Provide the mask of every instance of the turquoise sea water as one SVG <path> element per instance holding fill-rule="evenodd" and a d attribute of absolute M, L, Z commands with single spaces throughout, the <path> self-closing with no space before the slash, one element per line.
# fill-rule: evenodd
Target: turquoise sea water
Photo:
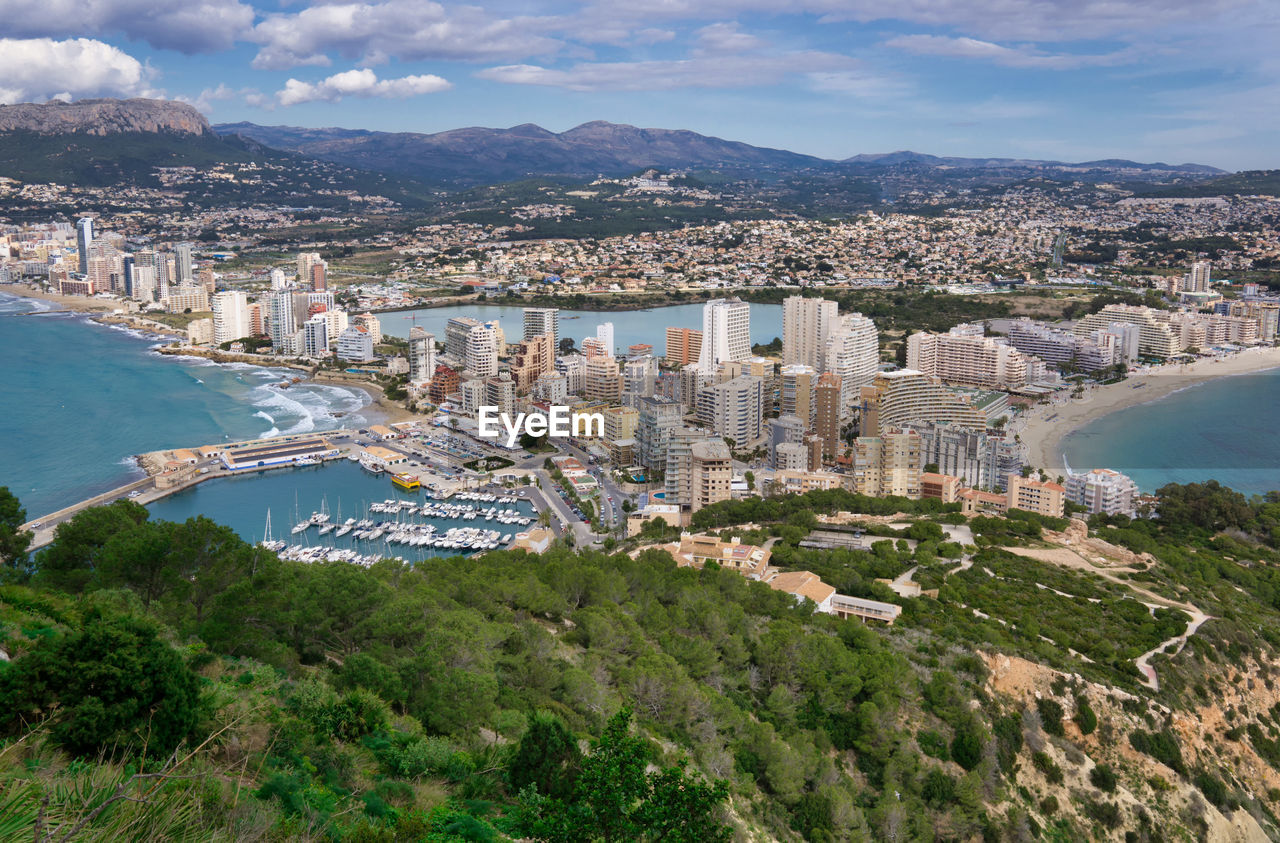
<path fill-rule="evenodd" d="M 193 358 L 175 359 L 161 356 L 152 349 L 159 340 L 134 331 L 91 323 L 86 316 L 69 313 L 29 313 L 48 309 L 45 303 L 0 293 L 0 393 L 6 400 L 0 419 L 0 482 L 20 497 L 30 517 L 37 517 L 142 476 L 132 456 L 158 449 L 365 424 L 369 395 L 361 390 L 306 383 L 283 390 L 275 386 L 293 371 L 238 364 L 220 365 Z"/>
<path fill-rule="evenodd" d="M 1066 461 L 1074 471 L 1105 467 L 1129 474 L 1144 491 L 1153 491 L 1168 482 L 1200 482 L 1211 478 L 1250 495 L 1280 488 L 1280 368 L 1254 374 L 1222 378 L 1189 386 L 1160 399 L 1112 413 L 1065 437 L 1062 446 Z"/>
<path fill-rule="evenodd" d="M 685 304 L 642 310 L 610 312 L 561 309 L 559 320 L 560 338 L 573 338 L 580 346 L 583 338 L 595 335 L 596 327 L 602 322 L 613 322 L 615 342 L 620 350 L 632 344 L 645 343 L 653 344 L 655 354 L 665 354 L 666 327 L 702 328 L 703 304 Z M 523 308 L 496 305 L 422 309 L 378 314 L 384 333 L 404 338 L 415 325 L 424 328 L 443 343 L 446 321 L 457 316 L 470 316 L 483 320 L 499 320 L 510 344 L 519 341 L 523 334 Z M 750 309 L 752 343 L 765 344 L 782 336 L 782 306 L 777 304 L 751 304 Z"/>

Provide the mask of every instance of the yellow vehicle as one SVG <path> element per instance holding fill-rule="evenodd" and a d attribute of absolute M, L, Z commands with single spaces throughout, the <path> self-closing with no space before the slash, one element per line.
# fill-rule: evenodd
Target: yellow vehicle
<path fill-rule="evenodd" d="M 403 473 L 392 474 L 392 483 L 406 490 L 413 491 L 419 490 L 421 486 L 420 480 L 415 476 Z"/>

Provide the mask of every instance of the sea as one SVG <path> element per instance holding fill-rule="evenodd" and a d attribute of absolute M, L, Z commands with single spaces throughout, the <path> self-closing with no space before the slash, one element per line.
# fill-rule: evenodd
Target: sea
<path fill-rule="evenodd" d="M 1226 377 L 1191 384 L 1162 398 L 1113 412 L 1066 436 L 1061 444 L 1065 460 L 1073 472 L 1108 467 L 1131 476 L 1143 491 L 1154 492 L 1163 484 L 1198 482 L 1214 479 L 1249 496 L 1280 489 L 1280 368 L 1256 373 Z"/>
<path fill-rule="evenodd" d="M 87 315 L 55 311 L 47 302 L 0 293 L 0 391 L 6 405 L 0 419 L 0 483 L 18 496 L 32 519 L 144 476 L 133 457 L 152 450 L 366 425 L 372 417 L 369 394 L 363 390 L 304 382 L 283 390 L 277 385 L 297 375 L 293 370 L 162 356 L 154 349 L 165 340 L 127 328 L 94 323 Z"/>

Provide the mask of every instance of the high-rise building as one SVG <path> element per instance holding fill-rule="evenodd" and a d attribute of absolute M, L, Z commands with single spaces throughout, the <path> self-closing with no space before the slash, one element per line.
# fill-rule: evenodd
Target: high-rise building
<path fill-rule="evenodd" d="M 336 354 L 340 359 L 351 362 L 367 362 L 375 359 L 372 339 L 364 325 L 352 325 L 339 334 L 336 346 Z"/>
<path fill-rule="evenodd" d="M 777 465 L 777 448 L 784 444 L 802 445 L 807 427 L 804 421 L 795 416 L 789 415 L 783 415 L 769 421 L 769 439 L 770 457 L 775 469 Z"/>
<path fill-rule="evenodd" d="M 496 323 L 482 323 L 470 317 L 456 317 L 450 319 L 446 325 L 446 355 L 462 363 L 468 372 L 478 378 L 491 378 L 497 373 L 500 344 Z"/>
<path fill-rule="evenodd" d="M 680 507 L 684 511 L 692 512 L 717 501 L 729 499 L 731 478 L 731 455 L 724 441 L 707 436 L 703 431 L 677 426 L 670 431 L 665 467 L 665 482 L 666 502 Z"/>
<path fill-rule="evenodd" d="M 1175 333 L 1168 323 L 1169 313 L 1151 308 L 1118 304 L 1108 304 L 1098 312 L 1081 318 L 1072 329 L 1077 336 L 1088 336 L 1097 330 L 1112 331 L 1115 323 L 1123 323 L 1135 326 L 1139 330 L 1138 351 L 1143 355 L 1163 359 L 1176 355 L 1184 348 L 1180 335 Z"/>
<path fill-rule="evenodd" d="M 842 316 L 833 327 L 828 337 L 821 365 L 821 371 L 835 374 L 841 381 L 841 415 L 848 419 L 856 405 L 861 388 L 871 384 L 879 370 L 879 341 L 877 329 L 873 321 L 858 312 Z"/>
<path fill-rule="evenodd" d="M 563 405 L 567 402 L 569 393 L 568 380 L 563 374 L 544 375 L 535 382 L 532 394 L 535 400 L 542 401 L 552 405 Z"/>
<path fill-rule="evenodd" d="M 700 352 L 699 365 L 706 370 L 713 371 L 723 361 L 745 360 L 751 356 L 750 325 L 750 312 L 748 303 L 735 299 L 712 299 L 703 306 L 703 337 Z"/>
<path fill-rule="evenodd" d="M 85 217 L 78 220 L 76 225 L 77 237 L 77 251 L 80 274 L 87 275 L 88 271 L 89 250 L 94 241 L 94 227 L 92 218 Z"/>
<path fill-rule="evenodd" d="M 614 326 L 613 322 L 605 322 L 598 325 L 596 331 L 596 338 L 603 348 L 605 354 L 612 357 L 616 355 L 616 348 Z"/>
<path fill-rule="evenodd" d="M 1124 362 L 1121 337 L 1107 330 L 1099 329 L 1086 336 L 1080 336 L 1027 318 L 1010 321 L 1007 333 L 1007 341 L 1020 352 L 1038 357 L 1046 362 L 1062 366 L 1070 366 L 1083 371 L 1094 371 L 1110 367 L 1118 362 Z"/>
<path fill-rule="evenodd" d="M 410 368 L 410 382 L 419 385 L 429 382 L 435 375 L 437 366 L 435 340 L 434 336 L 419 326 L 415 326 L 410 330 L 408 355 Z"/>
<path fill-rule="evenodd" d="M 603 438 L 608 442 L 614 442 L 626 440 L 634 440 L 639 422 L 639 413 L 635 408 L 618 406 L 606 408 L 602 413 L 604 420 Z"/>
<path fill-rule="evenodd" d="M 814 390 L 818 377 L 817 373 L 812 367 L 802 364 L 790 364 L 782 367 L 780 371 L 781 382 L 780 399 L 780 412 L 785 415 L 794 415 L 803 420 L 807 428 L 812 426 L 816 411 Z"/>
<path fill-rule="evenodd" d="M 574 354 L 556 357 L 555 368 L 556 372 L 563 375 L 566 379 L 566 387 L 569 393 L 576 394 L 581 394 L 585 385 L 586 359 L 583 355 Z"/>
<path fill-rule="evenodd" d="M 180 285 L 189 285 L 194 283 L 195 279 L 193 253 L 194 245 L 188 241 L 174 245 L 176 272 L 175 284 Z"/>
<path fill-rule="evenodd" d="M 915 431 L 891 428 L 885 430 L 878 436 L 859 437 L 854 441 L 853 474 L 856 492 L 874 497 L 897 496 L 916 498 L 920 497 L 920 477 L 922 468 L 919 436 Z"/>
<path fill-rule="evenodd" d="M 907 367 L 941 380 L 945 383 L 1006 389 L 1016 389 L 1043 378 L 1044 372 L 1043 362 L 991 337 L 974 336 L 954 331 L 944 334 L 918 332 L 907 337 Z"/>
<path fill-rule="evenodd" d="M 554 334 L 549 332 L 525 338 L 520 344 L 511 365 L 511 372 L 518 393 L 527 393 L 542 376 L 555 373 Z"/>
<path fill-rule="evenodd" d="M 1066 499 L 1087 508 L 1088 512 L 1112 515 L 1122 514 L 1131 517 L 1135 515 L 1135 498 L 1139 492 L 1136 483 L 1128 476 L 1110 469 L 1095 469 L 1088 472 L 1070 475 L 1066 480 L 1065 489 Z"/>
<path fill-rule="evenodd" d="M 719 436 L 732 440 L 739 447 L 752 446 L 763 434 L 764 395 L 762 379 L 747 375 L 743 375 L 726 382 L 713 384 L 702 389 L 698 392 L 697 407 L 699 421 L 711 429 Z"/>
<path fill-rule="evenodd" d="M 783 302 L 783 344 L 782 361 L 784 365 L 801 364 L 820 371 L 823 366 L 826 346 L 830 335 L 838 322 L 838 306 L 836 302 L 818 298 L 790 296 Z"/>
<path fill-rule="evenodd" d="M 363 327 L 366 331 L 375 345 L 381 344 L 383 340 L 383 336 L 380 321 L 377 316 L 371 313 L 357 314 L 352 320 L 353 323 Z"/>
<path fill-rule="evenodd" d="M 214 342 L 219 345 L 251 336 L 247 297 L 243 291 L 225 291 L 214 295 L 210 303 L 213 314 Z"/>
<path fill-rule="evenodd" d="M 864 436 L 874 436 L 885 430 L 923 421 L 948 422 L 980 430 L 986 429 L 988 418 L 983 408 L 976 406 L 954 391 L 927 377 L 921 372 L 909 368 L 894 371 L 878 373 L 871 386 L 861 389 L 861 431 Z"/>
<path fill-rule="evenodd" d="M 320 255 L 314 251 L 307 253 L 301 253 L 297 256 L 296 263 L 296 274 L 298 282 L 302 284 L 308 284 L 312 276 L 312 268 L 315 263 L 321 261 Z"/>
<path fill-rule="evenodd" d="M 327 290 L 327 263 L 322 260 L 314 262 L 311 266 L 309 280 L 310 286 L 313 291 L 321 292 Z"/>
<path fill-rule="evenodd" d="M 940 423 L 917 423 L 910 426 L 920 435 L 922 464 L 937 466 L 937 473 L 960 478 L 969 488 L 1005 491 L 1009 474 L 1020 474 L 1023 466 L 1023 454 L 1019 443 L 1002 433 L 993 433 L 959 425 Z"/>
<path fill-rule="evenodd" d="M 683 406 L 666 398 L 648 397 L 639 399 L 637 403 L 638 414 L 636 433 L 636 459 L 639 464 L 651 469 L 664 470 L 671 431 L 682 426 Z"/>
<path fill-rule="evenodd" d="M 702 332 L 696 329 L 670 327 L 666 328 L 666 350 L 665 357 L 669 366 L 682 366 L 698 362 L 700 358 L 702 342 Z"/>
<path fill-rule="evenodd" d="M 321 357 L 328 356 L 329 352 L 328 324 L 323 315 L 318 315 L 311 318 L 304 323 L 302 328 L 303 340 L 303 354 L 309 357 Z"/>
<path fill-rule="evenodd" d="M 452 395 L 458 392 L 461 386 L 461 379 L 459 374 L 455 369 L 442 364 L 438 364 L 434 375 L 430 382 L 428 389 L 428 400 L 437 405 L 445 402 Z"/>
<path fill-rule="evenodd" d="M 647 355 L 629 357 L 624 361 L 622 370 L 623 380 L 622 390 L 624 401 L 629 406 L 635 406 L 635 398 L 651 396 L 655 393 L 655 386 L 658 373 L 658 367 L 656 359 Z"/>
<path fill-rule="evenodd" d="M 841 397 L 842 391 L 842 380 L 833 372 L 826 372 L 819 377 L 816 388 L 816 408 L 814 430 L 822 441 L 822 461 L 828 463 L 834 462 L 839 453 L 842 409 Z"/>
<path fill-rule="evenodd" d="M 546 334 L 552 335 L 552 345 L 553 353 L 559 353 L 559 308 L 525 308 L 523 312 L 523 339 L 527 340 Z"/>
<path fill-rule="evenodd" d="M 278 352 L 285 350 L 290 343 L 290 339 L 297 331 L 298 322 L 292 294 L 287 288 L 270 292 L 269 304 L 270 332 L 273 348 Z"/>
<path fill-rule="evenodd" d="M 610 403 L 618 402 L 621 395 L 622 380 L 617 359 L 609 356 L 599 356 L 587 359 L 584 374 L 584 394 L 589 400 Z"/>
<path fill-rule="evenodd" d="M 1183 290 L 1189 292 L 1209 292 L 1211 277 L 1211 261 L 1194 261 L 1187 276 Z"/>
<path fill-rule="evenodd" d="M 277 268 L 271 270 L 270 274 L 271 288 L 273 291 L 284 290 L 289 286 L 287 276 L 283 270 Z"/>
<path fill-rule="evenodd" d="M 472 328 L 477 327 L 481 324 L 479 320 L 469 317 L 453 317 L 446 323 L 445 338 L 445 355 L 461 363 L 465 360 L 469 334 Z"/>

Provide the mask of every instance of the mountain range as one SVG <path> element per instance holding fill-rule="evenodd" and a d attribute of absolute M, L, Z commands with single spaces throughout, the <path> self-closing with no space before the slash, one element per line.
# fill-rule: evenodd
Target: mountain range
<path fill-rule="evenodd" d="M 857 155 L 838 161 L 704 135 L 694 132 L 592 121 L 559 133 L 528 123 L 505 129 L 470 127 L 434 133 L 368 131 L 363 129 L 266 126 L 246 122 L 211 125 L 197 109 L 182 102 L 142 99 L 92 99 L 66 103 L 0 105 L 0 174 L 28 180 L 50 179 L 102 185 L 126 173 L 135 181 L 156 166 L 288 155 L 455 190 L 540 176 L 585 178 L 627 175 L 647 168 L 719 170 L 738 180 L 863 180 L 884 184 L 905 179 L 913 186 L 936 184 L 997 185 L 1039 176 L 1062 180 L 1112 180 L 1213 189 L 1213 180 L 1226 172 L 1201 164 L 1144 163 L 1115 159 L 1077 163 L 1026 159 L 942 157 L 909 151 Z"/>

